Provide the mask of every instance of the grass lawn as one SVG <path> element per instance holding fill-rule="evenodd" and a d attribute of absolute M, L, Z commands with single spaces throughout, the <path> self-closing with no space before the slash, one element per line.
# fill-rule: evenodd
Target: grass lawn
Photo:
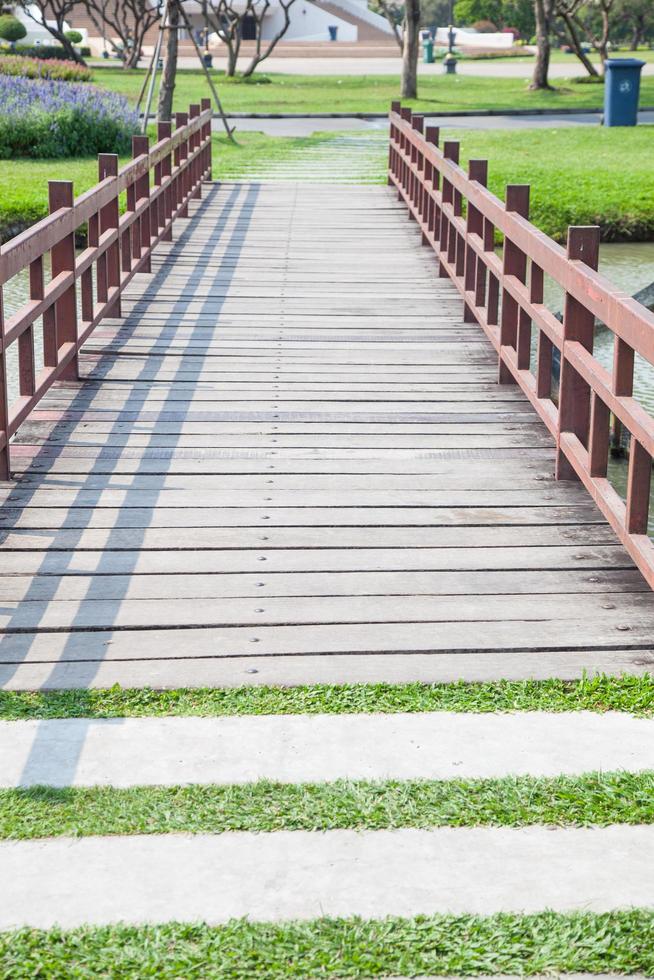
<path fill-rule="evenodd" d="M 66 788 L 38 787 L 0 790 L 0 839 L 31 839 L 48 837 L 132 834 L 314 831 L 341 829 L 374 830 L 401 828 L 415 828 L 495 826 L 516 827 L 540 824 L 555 826 L 609 826 L 613 824 L 645 824 L 654 822 L 654 772 L 618 772 L 539 778 L 522 776 L 492 779 L 360 781 L 337 780 L 332 782 L 296 785 L 262 781 L 240 785 L 144 786 L 122 789 L 112 787 Z"/>
<path fill-rule="evenodd" d="M 604 129 L 600 127 L 491 131 L 444 129 L 441 137 L 460 139 L 462 160 L 481 157 L 489 159 L 490 188 L 503 198 L 507 183 L 531 183 L 531 216 L 534 223 L 553 238 L 563 241 L 569 224 L 600 224 L 604 241 L 631 240 L 654 240 L 654 171 L 651 165 L 654 127 L 642 126 L 629 129 Z M 16 160 L 0 170 L 0 235 L 4 240 L 47 213 L 47 179 L 73 179 L 77 195 L 90 187 L 97 180 L 97 164 L 94 158 L 48 161 Z M 259 133 L 238 133 L 238 144 L 232 144 L 223 136 L 214 133 L 214 175 L 217 179 L 234 177 L 247 170 L 265 173 L 265 166 L 291 156 L 300 157 L 303 150 L 332 140 L 333 134 L 319 133 L 307 138 L 269 137 Z M 379 143 L 379 181 L 383 180 L 386 155 L 383 141 Z"/>
<path fill-rule="evenodd" d="M 288 714 L 453 711 L 474 713 L 538 710 L 554 712 L 582 710 L 601 712 L 612 710 L 647 715 L 654 713 L 654 678 L 650 675 L 613 677 L 601 675 L 578 680 L 506 681 L 474 683 L 423 684 L 419 683 L 399 684 L 312 685 L 287 688 L 262 687 L 176 689 L 159 691 L 147 688 L 78 689 L 40 692 L 0 691 L 0 719 L 12 720 L 83 717 L 94 718 L 165 716 L 232 716 L 266 714 Z"/>
<path fill-rule="evenodd" d="M 645 241 L 654 239 L 654 171 L 651 163 L 654 144 L 654 126 L 640 126 L 629 129 L 593 127 L 507 131 L 461 130 L 453 136 L 460 140 L 462 161 L 480 157 L 489 159 L 489 187 L 503 199 L 506 183 L 527 183 L 531 185 L 531 220 L 543 231 L 560 241 L 564 241 L 568 225 L 600 224 L 604 241 L 629 240 Z M 448 139 L 454 135 L 448 130 Z"/>
<path fill-rule="evenodd" d="M 231 980 L 310 978 L 364 978 L 397 976 L 494 975 L 524 975 L 574 973 L 654 974 L 654 912 L 646 909 L 631 909 L 608 913 L 555 913 L 550 911 L 527 915 L 507 913 L 486 917 L 470 915 L 420 916 L 412 919 L 390 918 L 379 920 L 321 918 L 304 922 L 266 923 L 233 920 L 221 926 L 176 923 L 141 927 L 122 925 L 46 931 L 27 929 L 0 933 L 0 973 L 5 980 L 42 977 L 51 980 L 99 977 L 170 980 L 197 977 Z"/>
<path fill-rule="evenodd" d="M 399 98 L 399 61 L 397 75 L 337 76 L 311 76 L 284 74 L 256 75 L 251 82 L 227 81 L 219 71 L 214 73 L 225 108 L 232 112 L 287 113 L 318 112 L 387 112 L 392 100 Z M 549 92 L 529 92 L 527 79 L 495 78 L 439 74 L 419 78 L 419 100 L 405 100 L 405 104 L 430 112 L 461 110 L 570 107 L 583 109 L 602 106 L 604 88 L 600 85 L 578 84 L 570 80 L 555 80 L 556 89 Z M 96 68 L 93 73 L 95 84 L 124 94 L 136 101 L 144 73 L 143 69 L 126 71 L 116 68 Z M 201 70 L 181 70 L 178 75 L 174 104 L 177 110 L 186 110 L 189 104 L 209 95 L 207 83 Z M 641 105 L 654 105 L 654 76 L 642 79 Z M 580 66 L 571 65 L 571 77 L 584 73 Z"/>

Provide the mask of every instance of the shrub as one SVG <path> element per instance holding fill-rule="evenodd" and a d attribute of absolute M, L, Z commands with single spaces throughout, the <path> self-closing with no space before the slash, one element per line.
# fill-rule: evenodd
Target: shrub
<path fill-rule="evenodd" d="M 22 22 L 17 18 L 10 14 L 5 14 L 0 16 L 0 38 L 12 44 L 24 38 L 27 34 L 27 30 Z"/>
<path fill-rule="evenodd" d="M 80 43 L 83 39 L 83 35 L 78 31 L 74 30 L 70 30 L 65 33 L 66 38 L 73 44 L 76 45 Z"/>
<path fill-rule="evenodd" d="M 42 59 L 47 59 L 68 60 L 69 57 L 65 49 L 60 45 L 51 44 L 45 45 L 22 45 L 18 44 L 12 49 L 6 48 L 0 52 L 4 55 L 10 54 Z M 90 48 L 86 47 L 80 47 L 79 52 L 82 57 L 88 57 L 91 53 Z"/>
<path fill-rule="evenodd" d="M 479 20 L 473 23 L 472 26 L 478 33 L 496 33 L 498 29 L 496 25 L 490 20 L 482 19 L 484 20 Z"/>
<path fill-rule="evenodd" d="M 71 61 L 65 61 L 27 58 L 22 56 L 0 56 L 0 75 L 10 75 L 33 79 L 43 78 L 60 81 L 83 82 L 90 81 L 92 74 L 91 69 Z"/>
<path fill-rule="evenodd" d="M 0 75 L 0 104 L 4 107 L 0 120 L 0 160 L 14 157 L 55 158 L 90 155 L 100 152 L 128 153 L 132 137 L 138 126 L 138 113 L 131 108 L 124 97 L 86 84 L 66 83 L 45 79 L 36 80 L 14 76 Z"/>
<path fill-rule="evenodd" d="M 517 28 L 513 27 L 506 27 L 502 29 L 501 33 L 509 33 L 513 35 L 514 42 L 517 42 L 521 36 L 521 32 Z"/>

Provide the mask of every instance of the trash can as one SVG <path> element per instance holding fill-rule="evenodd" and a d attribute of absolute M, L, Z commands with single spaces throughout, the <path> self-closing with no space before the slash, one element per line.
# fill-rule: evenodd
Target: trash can
<path fill-rule="evenodd" d="M 606 60 L 605 67 L 604 115 L 603 122 L 605 126 L 632 126 L 637 124 L 637 120 L 641 70 L 646 62 L 633 58 L 615 58 Z"/>
<path fill-rule="evenodd" d="M 428 38 L 423 39 L 423 59 L 424 63 L 428 64 L 432 64 L 434 61 L 434 40 L 430 37 L 426 37 Z"/>
<path fill-rule="evenodd" d="M 445 73 L 450 74 L 456 74 L 456 70 L 457 60 L 456 56 L 451 53 L 447 53 L 443 59 L 443 65 Z"/>
<path fill-rule="evenodd" d="M 202 57 L 204 66 L 209 69 L 213 67 L 213 58 L 212 53 L 208 50 L 204 50 Z"/>
<path fill-rule="evenodd" d="M 331 25 L 328 26 L 329 38 L 330 41 L 337 41 L 338 26 Z"/>

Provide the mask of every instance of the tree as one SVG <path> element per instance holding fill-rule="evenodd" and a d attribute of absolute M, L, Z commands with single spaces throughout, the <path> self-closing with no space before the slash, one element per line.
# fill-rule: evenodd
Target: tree
<path fill-rule="evenodd" d="M 487 20 L 497 25 L 500 30 L 510 27 L 516 28 L 524 38 L 530 38 L 535 32 L 534 5 L 533 0 L 458 0 L 455 7 L 456 18 L 458 23 L 468 25 L 480 20 Z"/>
<path fill-rule="evenodd" d="M 374 0 L 370 5 L 370 9 L 384 16 L 392 29 L 394 37 L 401 51 L 403 46 L 401 27 L 404 15 L 403 4 L 394 0 Z"/>
<path fill-rule="evenodd" d="M 9 42 L 13 49 L 16 41 L 23 39 L 27 35 L 27 31 L 23 23 L 17 18 L 10 14 L 0 15 L 0 39 Z"/>
<path fill-rule="evenodd" d="M 534 0 L 534 8 L 537 44 L 537 55 L 530 90 L 545 90 L 551 88 L 548 77 L 551 46 L 550 38 L 554 16 L 554 6 L 555 0 Z"/>
<path fill-rule="evenodd" d="M 231 77 L 235 76 L 242 41 L 244 24 L 247 20 L 254 31 L 255 51 L 248 65 L 242 74 L 244 78 L 251 76 L 259 64 L 268 58 L 278 43 L 286 33 L 290 25 L 290 10 L 295 0 L 280 0 L 279 8 L 283 21 L 270 39 L 263 39 L 264 21 L 272 5 L 272 0 L 230 0 L 200 0 L 203 17 L 208 26 L 218 35 L 227 48 L 227 67 L 226 74 Z"/>
<path fill-rule="evenodd" d="M 66 30 L 66 35 L 73 45 L 79 45 L 83 41 L 83 37 L 82 33 L 76 30 Z"/>
<path fill-rule="evenodd" d="M 47 4 L 42 2 L 35 4 L 28 0 L 19 0 L 21 8 L 33 21 L 46 29 L 63 47 L 69 59 L 83 65 L 87 65 L 80 52 L 66 35 L 67 29 L 66 21 L 74 11 L 78 0 L 48 0 Z"/>
<path fill-rule="evenodd" d="M 556 0 L 556 14 L 564 23 L 567 39 L 571 49 L 591 77 L 599 77 L 599 73 L 583 49 L 580 34 L 581 29 L 576 19 L 576 15 L 584 0 Z"/>
<path fill-rule="evenodd" d="M 622 0 L 618 11 L 620 23 L 623 31 L 628 35 L 631 50 L 635 50 L 647 41 L 648 36 L 654 29 L 654 5 L 651 0 Z"/>
<path fill-rule="evenodd" d="M 148 30 L 157 23 L 161 15 L 162 0 L 83 0 L 84 6 L 92 22 L 100 34 L 105 37 L 109 31 L 111 35 L 108 40 L 114 51 L 121 56 L 124 68 L 135 68 L 141 55 L 144 37 Z M 116 43 L 112 36 L 118 37 L 120 43 Z"/>
<path fill-rule="evenodd" d="M 157 117 L 160 121 L 169 121 L 172 117 L 172 111 L 173 97 L 176 80 L 178 49 L 178 31 L 180 19 L 180 10 L 178 0 L 169 0 L 166 30 L 166 50 L 164 62 L 164 66 L 159 94 Z"/>
<path fill-rule="evenodd" d="M 403 28 L 402 72 L 401 79 L 401 98 L 417 98 L 417 67 L 419 50 L 420 0 L 405 0 L 405 12 Z"/>
<path fill-rule="evenodd" d="M 603 66 L 609 55 L 609 44 L 611 29 L 613 25 L 613 17 L 617 10 L 617 0 L 586 0 L 586 2 L 580 5 L 573 17 L 576 24 L 582 29 L 592 45 L 599 55 Z"/>

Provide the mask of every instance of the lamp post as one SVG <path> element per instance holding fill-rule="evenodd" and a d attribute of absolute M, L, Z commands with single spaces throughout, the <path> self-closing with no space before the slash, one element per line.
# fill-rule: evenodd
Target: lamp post
<path fill-rule="evenodd" d="M 448 30 L 448 52 L 443 60 L 444 67 L 447 74 L 456 74 L 456 69 L 457 59 L 454 53 L 454 45 L 456 34 L 451 21 Z"/>

